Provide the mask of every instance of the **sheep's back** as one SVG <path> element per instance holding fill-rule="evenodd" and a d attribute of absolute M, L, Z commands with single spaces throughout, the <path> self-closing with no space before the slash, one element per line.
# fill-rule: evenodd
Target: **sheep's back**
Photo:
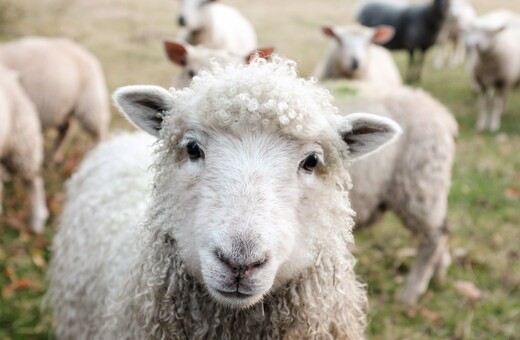
<path fill-rule="evenodd" d="M 152 148 L 153 138 L 141 132 L 120 134 L 101 144 L 90 153 L 67 184 L 67 197 L 53 244 L 53 257 L 50 270 L 51 276 L 50 292 L 54 313 L 55 330 L 59 338 L 95 338 L 103 323 L 112 321 L 109 316 L 111 303 L 128 279 L 125 274 L 138 252 L 138 224 L 144 213 L 150 197 L 152 176 L 149 170 L 152 162 Z"/>

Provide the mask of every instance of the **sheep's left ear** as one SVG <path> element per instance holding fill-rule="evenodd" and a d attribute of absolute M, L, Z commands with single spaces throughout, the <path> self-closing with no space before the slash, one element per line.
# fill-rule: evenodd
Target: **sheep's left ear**
<path fill-rule="evenodd" d="M 374 29 L 374 34 L 372 38 L 372 42 L 376 43 L 381 45 L 386 43 L 392 39 L 394 37 L 395 33 L 395 28 L 386 25 L 382 25 L 377 27 Z"/>
<path fill-rule="evenodd" d="M 173 98 L 170 92 L 163 88 L 156 86 L 150 86 L 138 85 L 136 86 L 128 86 L 117 89 L 113 95 L 113 99 L 119 109 L 123 114 L 132 124 L 154 136 L 158 137 L 164 115 L 173 109 Z"/>
<path fill-rule="evenodd" d="M 248 54 L 245 58 L 245 60 L 246 64 L 250 64 L 253 59 L 258 58 L 267 59 L 273 54 L 275 49 L 272 47 L 267 47 L 263 48 L 259 48 L 254 50 Z"/>
<path fill-rule="evenodd" d="M 394 121 L 388 118 L 377 115 L 365 113 L 353 113 L 341 118 L 340 126 L 348 126 L 347 131 L 340 131 L 342 139 L 348 145 L 351 159 L 355 160 L 363 157 L 373 152 L 395 140 L 399 136 L 402 131 L 399 125 Z"/>

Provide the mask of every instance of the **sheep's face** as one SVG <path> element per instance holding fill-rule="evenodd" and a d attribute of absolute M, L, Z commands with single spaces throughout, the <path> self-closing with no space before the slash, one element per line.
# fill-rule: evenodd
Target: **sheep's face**
<path fill-rule="evenodd" d="M 495 41 L 495 36 L 504 30 L 505 26 L 499 23 L 480 23 L 476 22 L 467 28 L 463 29 L 463 34 L 466 47 L 471 50 L 475 50 L 481 53 L 485 53 L 491 50 Z"/>
<path fill-rule="evenodd" d="M 133 123 L 161 139 L 162 143 L 155 181 L 154 204 L 160 207 L 159 226 L 177 242 L 179 254 L 188 272 L 205 285 L 210 295 L 221 304 L 236 308 L 246 308 L 275 292 L 281 286 L 315 263 L 331 238 L 351 239 L 351 213 L 347 196 L 341 188 L 349 179 L 345 167 L 347 160 L 363 155 L 394 138 L 399 128 L 388 119 L 366 114 L 352 115 L 342 118 L 327 110 L 318 99 L 329 100 L 322 90 L 310 91 L 314 86 L 292 76 L 283 78 L 266 65 L 228 67 L 226 73 L 204 74 L 196 78 L 189 89 L 170 93 L 160 88 L 140 86 L 123 88 L 114 95 L 121 109 Z M 304 112 L 307 108 L 312 109 L 302 117 L 303 127 L 278 116 L 284 112 Z M 292 85 L 293 97 L 271 86 Z M 251 82 L 268 82 L 260 87 L 243 87 Z"/>
<path fill-rule="evenodd" d="M 369 59 L 369 50 L 370 44 L 375 43 L 383 44 L 391 39 L 394 34 L 394 29 L 388 26 L 382 26 L 375 28 L 370 28 L 358 25 L 349 25 L 351 26 L 322 27 L 323 34 L 334 38 L 338 44 L 335 62 L 344 74 L 349 75 L 353 75 L 366 67 Z"/>
<path fill-rule="evenodd" d="M 211 0 L 180 0 L 180 13 L 178 19 L 178 23 L 180 26 L 188 28 L 189 30 L 196 31 L 201 29 L 204 27 L 205 13 L 205 6 L 215 1 Z"/>

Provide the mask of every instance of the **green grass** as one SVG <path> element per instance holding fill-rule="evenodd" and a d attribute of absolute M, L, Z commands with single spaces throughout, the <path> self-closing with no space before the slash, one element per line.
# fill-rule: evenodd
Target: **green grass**
<path fill-rule="evenodd" d="M 511 94 L 508 109 L 502 120 L 503 126 L 499 134 L 475 133 L 474 128 L 479 99 L 469 90 L 467 71 L 463 68 L 434 70 L 429 59 L 423 74 L 422 86 L 449 107 L 459 122 L 460 130 L 449 205 L 450 247 L 455 256 L 445 283 L 434 282 L 415 308 L 405 308 L 394 301 L 396 292 L 401 288 L 412 258 L 400 256 L 405 248 L 415 248 L 415 241 L 391 213 L 375 226 L 356 234 L 358 264 L 357 271 L 368 286 L 371 307 L 367 335 L 373 339 L 520 339 L 520 94 L 518 90 Z M 6 2 L 21 14 L 2 32 L 5 39 L 27 34 L 71 36 L 92 50 L 103 62 L 110 91 L 121 85 L 143 83 L 168 86 L 178 70 L 166 62 L 160 42 L 163 37 L 175 35 L 176 2 L 169 0 L 140 1 L 136 0 L 77 0 L 73 2 L 62 0 L 15 0 Z M 64 183 L 91 144 L 81 133 L 69 143 L 67 159 L 64 164 L 47 166 L 45 172 L 47 195 L 51 216 L 44 235 L 36 236 L 26 232 L 27 202 L 21 183 L 15 179 L 6 183 L 4 198 L 4 214 L 0 219 L 0 339 L 52 339 L 50 313 L 42 301 L 46 288 L 46 273 L 50 256 L 50 246 L 63 198 Z M 229 0 L 244 11 L 258 29 L 262 46 L 274 45 L 281 53 L 298 60 L 302 74 L 309 75 L 325 51 L 328 41 L 319 34 L 319 25 L 331 22 L 346 22 L 354 6 L 338 0 L 308 1 L 286 0 L 275 17 L 271 9 L 280 3 L 274 0 L 255 2 L 244 0 Z M 483 298 L 473 302 L 459 293 L 455 287 L 458 281 L 470 281 L 483 292 Z M 127 124 L 114 113 L 113 128 L 128 128 Z M 399 68 L 404 72 L 406 59 L 404 53 L 396 53 Z M 485 9 L 496 3 L 489 0 L 476 0 L 478 5 Z M 352 88 L 338 88 L 336 95 L 352 95 Z M 516 6 L 520 12 L 520 5 L 507 0 L 504 5 Z"/>

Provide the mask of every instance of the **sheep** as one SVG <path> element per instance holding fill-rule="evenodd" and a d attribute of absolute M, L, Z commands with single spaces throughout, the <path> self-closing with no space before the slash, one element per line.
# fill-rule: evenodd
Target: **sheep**
<path fill-rule="evenodd" d="M 213 0 L 182 0 L 180 14 L 178 18 L 178 23 L 182 28 L 179 34 L 179 38 L 193 45 L 202 45 L 209 48 L 225 50 L 236 55 L 245 55 L 257 47 L 257 38 L 255 30 L 249 21 L 236 9 L 232 7 Z"/>
<path fill-rule="evenodd" d="M 442 68 L 449 59 L 451 67 L 461 64 L 464 60 L 466 54 L 466 50 L 464 42 L 464 32 L 469 25 L 476 19 L 477 15 L 473 6 L 466 0 L 453 0 L 449 6 L 448 13 L 443 26 L 440 31 L 437 40 L 437 47 L 433 65 L 438 69 Z"/>
<path fill-rule="evenodd" d="M 399 300 L 406 305 L 415 304 L 420 296 L 426 291 L 430 280 L 435 273 L 440 280 L 444 280 L 451 259 L 448 247 L 447 213 L 448 197 L 451 180 L 451 172 L 455 154 L 455 138 L 458 132 L 457 123 L 452 115 L 445 107 L 422 90 L 405 87 L 389 87 L 376 84 L 357 83 L 347 85 L 355 90 L 353 95 L 338 98 L 336 103 L 346 114 L 361 109 L 393 119 L 402 127 L 403 131 L 396 142 L 371 156 L 354 163 L 350 170 L 353 186 L 350 196 L 352 207 L 356 213 L 355 220 L 355 229 L 374 224 L 387 210 L 395 212 L 402 222 L 418 239 L 417 255 L 406 280 L 404 288 L 399 295 Z M 326 85 L 337 92 L 345 86 L 345 82 L 337 82 Z"/>
<path fill-rule="evenodd" d="M 103 72 L 99 63 L 96 58 L 76 43 L 64 38 L 26 37 L 3 44 L 0 48 L 0 62 L 19 73 L 22 85 L 27 94 L 34 104 L 38 112 L 43 130 L 57 129 L 58 133 L 48 158 L 59 162 L 63 157 L 62 147 L 73 116 L 78 121 L 83 129 L 87 131 L 96 141 L 102 140 L 106 135 L 110 118 L 110 112 L 107 92 Z"/>
<path fill-rule="evenodd" d="M 401 129 L 391 119 L 360 113 L 344 117 L 337 115 L 329 92 L 315 85 L 315 81 L 297 78 L 294 62 L 274 56 L 270 62 L 257 58 L 249 65 L 215 64 L 194 78 L 189 88 L 167 91 L 157 86 L 130 86 L 115 91 L 114 100 L 131 122 L 158 139 L 153 152 L 142 142 L 110 140 L 89 155 L 68 184 L 67 198 L 53 245 L 50 291 L 56 333 L 59 338 L 142 339 L 170 338 L 203 339 L 328 338 L 361 339 L 366 322 L 366 291 L 354 274 L 354 258 L 348 249 L 352 244 L 352 213 L 346 189 L 350 186 L 348 167 L 350 163 L 392 141 Z"/>
<path fill-rule="evenodd" d="M 264 58 L 268 57 L 274 52 L 274 48 L 261 48 L 251 51 L 246 55 L 234 55 L 224 50 L 216 49 L 210 49 L 199 45 L 195 46 L 186 43 L 166 40 L 164 43 L 166 53 L 170 61 L 175 64 L 182 67 L 182 71 L 175 81 L 175 87 L 180 88 L 188 86 L 194 76 L 198 74 L 201 69 L 209 67 L 212 62 L 227 63 L 231 62 L 240 63 L 248 63 L 254 56 L 258 55 Z"/>
<path fill-rule="evenodd" d="M 321 81 L 329 79 L 342 78 L 376 82 L 390 86 L 397 85 L 402 85 L 401 77 L 398 69 L 390 53 L 386 49 L 371 43 L 381 44 L 388 41 L 393 37 L 395 30 L 389 26 L 382 26 L 375 28 L 370 28 L 355 24 L 354 25 L 333 27 L 329 26 L 325 26 L 321 29 L 325 35 L 334 38 L 337 42 L 329 52 L 324 62 L 320 65 L 315 73 L 317 79 Z"/>
<path fill-rule="evenodd" d="M 382 3 L 368 3 L 362 6 L 357 16 L 357 20 L 360 24 L 371 27 L 382 25 L 388 25 L 395 28 L 395 35 L 390 41 L 383 45 L 391 50 L 406 50 L 409 55 L 409 61 L 407 75 L 407 83 L 414 83 L 420 81 L 422 67 L 425 55 L 428 49 L 435 44 L 438 34 L 442 27 L 448 10 L 449 0 L 432 0 L 430 3 L 405 6 L 398 6 Z M 415 58 L 416 49 L 420 52 L 417 61 Z"/>
<path fill-rule="evenodd" d="M 481 101 L 479 114 L 476 124 L 477 131 L 499 131 L 501 115 L 505 109 L 508 94 L 512 88 L 517 87 L 520 83 L 520 16 L 510 11 L 499 10 L 480 17 L 465 31 L 466 44 L 475 53 L 475 60 L 471 66 L 473 82 L 477 84 L 477 88 L 481 95 Z"/>
<path fill-rule="evenodd" d="M 31 230 L 36 233 L 42 233 L 49 213 L 46 206 L 44 183 L 42 177 L 43 143 L 38 116 L 34 106 L 21 87 L 18 80 L 18 76 L 15 72 L 0 65 L 0 185 L 0 216 L 2 212 L 2 204 L 3 185 L 2 166 L 11 174 L 18 175 L 23 179 L 29 193 L 31 208 L 30 221 L 29 225 Z"/>

